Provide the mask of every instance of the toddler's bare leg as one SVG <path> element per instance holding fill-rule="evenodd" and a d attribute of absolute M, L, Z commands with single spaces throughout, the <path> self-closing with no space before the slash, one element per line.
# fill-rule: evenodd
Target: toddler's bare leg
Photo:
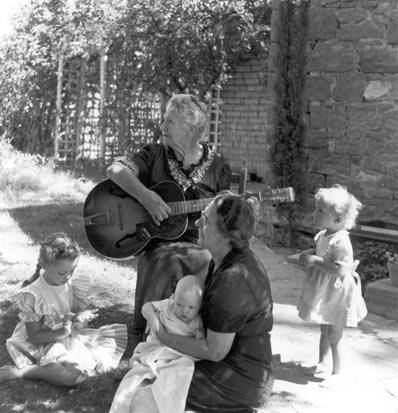
<path fill-rule="evenodd" d="M 309 366 L 305 365 L 305 374 L 311 376 L 315 374 L 319 375 L 330 374 L 327 367 L 327 357 L 330 350 L 330 346 L 328 330 L 329 325 L 321 324 L 320 327 L 320 332 L 321 332 L 319 344 L 319 357 L 318 364 Z"/>
<path fill-rule="evenodd" d="M 328 331 L 328 327 L 330 326 L 321 323 L 320 327 L 321 333 L 319 345 L 319 360 L 318 365 L 317 372 L 325 372 L 326 370 L 326 366 L 327 362 L 326 360 L 330 350 L 330 345 Z"/>
<path fill-rule="evenodd" d="M 333 369 L 332 374 L 339 374 L 341 371 L 341 340 L 343 333 L 343 327 L 333 325 L 329 325 L 329 332 L 328 336 L 332 353 L 333 365 Z"/>

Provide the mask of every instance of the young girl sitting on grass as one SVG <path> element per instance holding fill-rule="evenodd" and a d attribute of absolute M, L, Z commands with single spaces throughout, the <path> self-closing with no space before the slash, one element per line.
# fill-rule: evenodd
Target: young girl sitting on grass
<path fill-rule="evenodd" d="M 341 340 L 344 327 L 354 327 L 367 315 L 367 309 L 361 294 L 361 286 L 360 279 L 356 271 L 357 262 L 353 258 L 353 250 L 347 230 L 353 227 L 362 204 L 342 186 L 335 185 L 330 188 L 322 188 L 315 194 L 316 206 L 314 213 L 314 222 L 317 228 L 323 229 L 315 235 L 316 249 L 303 251 L 299 256 L 299 263 L 308 268 L 298 306 L 299 316 L 306 321 L 313 321 L 319 323 L 321 332 L 319 348 L 319 364 L 312 370 L 316 374 L 327 374 L 326 358 L 331 348 L 333 362 L 332 375 L 338 375 L 341 371 Z"/>
<path fill-rule="evenodd" d="M 40 379 L 56 385 L 72 386 L 84 381 L 88 376 L 107 371 L 117 367 L 127 345 L 127 329 L 125 325 L 115 324 L 101 327 L 97 329 L 87 328 L 87 322 L 97 317 L 96 310 L 89 310 L 87 298 L 89 286 L 89 279 L 85 277 L 72 277 L 80 256 L 80 250 L 73 238 L 63 233 L 56 233 L 49 236 L 41 245 L 36 272 L 15 299 L 20 311 L 19 315 L 20 321 L 17 325 L 11 338 L 7 340 L 6 347 L 16 366 L 6 365 L 0 368 L 0 382 L 18 378 Z M 40 269 L 45 270 L 40 276 Z"/>

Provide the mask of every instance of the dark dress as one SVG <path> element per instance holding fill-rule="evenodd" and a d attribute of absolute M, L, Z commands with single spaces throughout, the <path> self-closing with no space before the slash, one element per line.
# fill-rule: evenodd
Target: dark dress
<path fill-rule="evenodd" d="M 226 256 L 221 264 L 214 272 L 214 261 L 210 264 L 201 311 L 204 327 L 215 332 L 226 333 L 236 333 L 231 349 L 222 361 L 216 362 L 205 360 L 196 362 L 195 369 L 187 399 L 187 408 L 196 412 L 227 412 L 231 413 L 252 412 L 264 406 L 271 394 L 273 382 L 272 353 L 269 332 L 272 328 L 273 322 L 272 309 L 273 305 L 269 280 L 263 265 L 250 249 L 240 250 L 234 249 Z"/>
<path fill-rule="evenodd" d="M 133 334 L 140 335 L 145 331 L 146 321 L 141 314 L 142 305 L 146 302 L 168 298 L 174 290 L 176 283 L 183 275 L 192 274 L 200 275 L 207 272 L 211 254 L 195 245 L 198 238 L 198 229 L 194 223 L 200 216 L 200 212 L 188 214 L 188 228 L 182 236 L 171 243 L 153 240 L 147 245 L 146 252 L 139 256 L 137 275 L 137 283 L 135 295 L 134 324 Z M 207 144 L 203 144 L 203 155 L 200 161 L 185 171 L 182 167 L 182 163 L 177 160 L 172 149 L 160 144 L 150 144 L 131 156 L 127 156 L 116 160 L 131 169 L 145 186 L 149 188 L 165 180 L 177 182 L 183 188 L 186 200 L 214 197 L 221 190 L 229 189 L 231 176 L 230 168 L 219 155 L 213 152 Z"/>

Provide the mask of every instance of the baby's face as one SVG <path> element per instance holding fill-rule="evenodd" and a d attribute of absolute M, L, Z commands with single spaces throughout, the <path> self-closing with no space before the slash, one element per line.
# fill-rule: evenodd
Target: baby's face
<path fill-rule="evenodd" d="M 176 317 L 184 323 L 188 324 L 196 317 L 199 312 L 200 308 L 200 298 L 195 293 L 189 292 L 176 292 L 174 297 L 173 304 L 173 310 Z"/>

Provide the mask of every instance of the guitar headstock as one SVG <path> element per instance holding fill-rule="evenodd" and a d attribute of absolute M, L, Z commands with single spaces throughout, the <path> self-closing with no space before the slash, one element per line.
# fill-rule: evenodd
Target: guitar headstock
<path fill-rule="evenodd" d="M 267 202 L 273 204 L 288 202 L 295 202 L 295 193 L 293 187 L 286 187 L 284 188 L 267 188 L 262 191 L 258 193 L 248 194 L 251 196 L 255 196 L 261 202 Z"/>

